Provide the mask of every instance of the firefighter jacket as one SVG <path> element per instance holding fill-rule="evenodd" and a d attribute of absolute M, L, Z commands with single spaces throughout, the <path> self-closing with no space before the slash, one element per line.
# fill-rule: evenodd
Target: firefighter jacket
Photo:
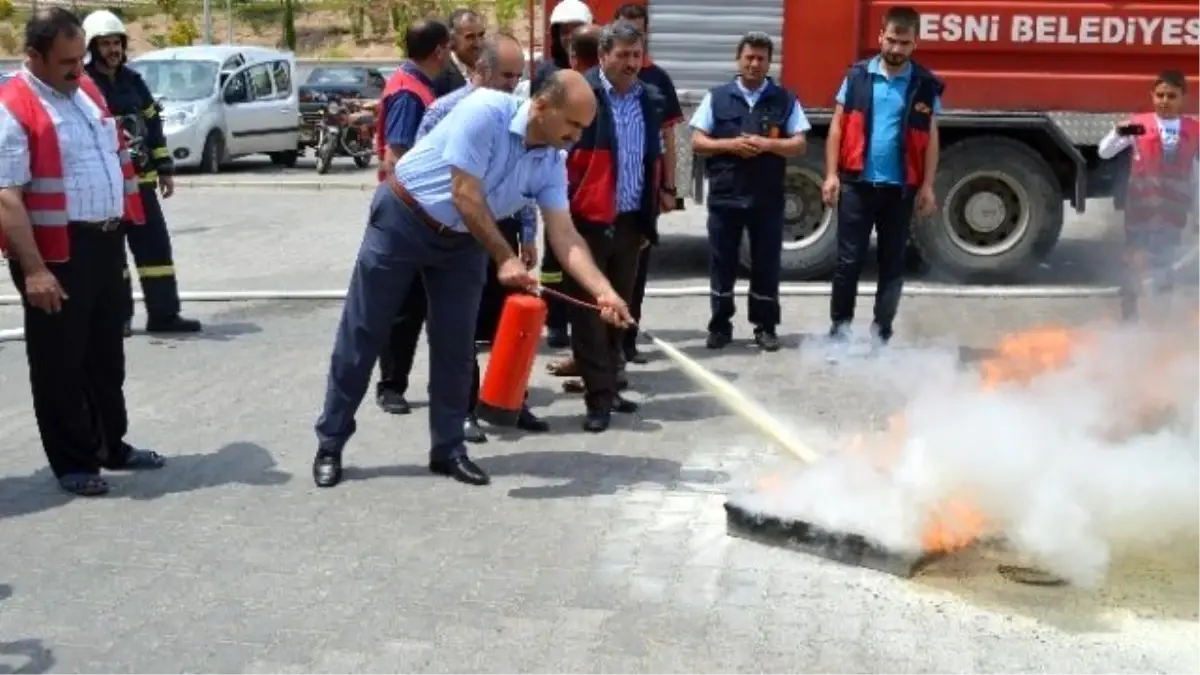
<path fill-rule="evenodd" d="M 755 157 L 741 158 L 729 152 L 710 156 L 705 159 L 709 193 L 708 203 L 713 206 L 744 208 L 782 204 L 784 200 L 787 159 L 773 153 L 763 153 Z M 713 125 L 710 135 L 714 140 L 736 138 L 744 134 L 757 135 L 769 138 L 789 138 L 787 123 L 795 107 L 796 97 L 789 91 L 768 78 L 765 88 L 754 107 L 750 108 L 735 79 L 711 90 Z"/>
<path fill-rule="evenodd" d="M 164 136 L 160 105 L 154 99 L 141 75 L 124 64 L 119 67 L 114 78 L 98 70 L 93 62 L 84 67 L 99 87 L 111 112 L 121 125 L 140 183 L 157 183 L 159 173 L 169 175 L 173 173 L 173 161 Z"/>
<path fill-rule="evenodd" d="M 621 151 L 617 146 L 616 119 L 598 68 L 593 68 L 584 74 L 592 88 L 597 103 L 595 119 L 583 132 L 578 142 L 572 146 L 567 155 L 567 174 L 570 209 L 577 226 L 611 228 L 618 217 L 617 204 L 618 178 Z M 641 206 L 638 212 L 638 228 L 653 245 L 658 243 L 657 223 L 662 161 L 662 133 L 664 126 L 664 98 L 654 85 L 642 81 L 639 98 L 644 127 L 640 134 L 644 144 L 640 169 L 644 172 Z"/>
<path fill-rule="evenodd" d="M 930 145 L 935 103 L 946 87 L 938 77 L 914 61 L 901 116 L 900 153 L 904 175 L 904 184 L 911 188 L 917 188 L 924 179 L 926 149 Z M 871 142 L 873 95 L 873 76 L 870 70 L 870 59 L 852 65 L 846 75 L 846 91 L 843 109 L 842 133 L 838 161 L 838 169 L 843 181 L 857 181 L 864 169 Z"/>
<path fill-rule="evenodd" d="M 61 149 L 54 122 L 36 93 L 23 77 L 17 76 L 0 84 L 0 103 L 26 131 L 29 147 L 31 182 L 24 187 L 23 198 L 39 253 L 47 263 L 60 263 L 70 259 L 70 231 L 67 212 L 67 198 Z M 124 184 L 124 220 L 137 225 L 144 223 L 145 215 L 137 180 L 124 137 L 118 132 L 117 141 Z M 98 86 L 85 74 L 80 80 L 80 88 L 98 107 L 103 117 L 111 117 Z M 0 250 L 7 256 L 4 238 L 0 234 Z"/>
<path fill-rule="evenodd" d="M 1200 148 L 1200 124 L 1193 118 L 1181 116 L 1179 134 L 1174 151 L 1166 152 L 1158 120 L 1152 112 L 1135 116 L 1130 122 L 1143 125 L 1147 133 L 1135 138 L 1125 204 L 1125 217 L 1128 228 L 1151 229 L 1180 229 L 1186 227 L 1193 204 L 1195 185 L 1193 172 Z"/>

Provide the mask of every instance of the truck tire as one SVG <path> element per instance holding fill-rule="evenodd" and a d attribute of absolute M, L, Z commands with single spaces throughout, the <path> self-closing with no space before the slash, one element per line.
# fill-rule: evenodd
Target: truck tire
<path fill-rule="evenodd" d="M 937 212 L 930 217 L 915 221 L 912 239 L 929 271 L 935 278 L 961 282 L 1000 282 L 1027 268 L 1052 248 L 1062 230 L 1064 214 L 1062 190 L 1052 168 L 1040 155 L 1022 143 L 1005 137 L 983 136 L 963 140 L 943 150 L 935 187 L 939 202 Z"/>
<path fill-rule="evenodd" d="M 836 225 L 836 209 L 826 208 L 821 197 L 821 189 L 825 173 L 824 138 L 809 138 L 805 154 L 792 160 L 787 167 L 784 233 L 781 255 L 781 268 L 787 276 L 806 280 L 824 277 L 833 271 L 837 260 Z M 748 241 L 744 238 L 739 254 L 742 266 L 748 270 L 750 264 Z"/>

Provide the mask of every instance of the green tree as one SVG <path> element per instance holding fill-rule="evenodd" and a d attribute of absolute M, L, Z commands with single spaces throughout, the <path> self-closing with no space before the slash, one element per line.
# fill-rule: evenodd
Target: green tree
<path fill-rule="evenodd" d="M 0 21 L 12 21 L 15 11 L 15 9 L 12 0 L 0 0 Z"/>

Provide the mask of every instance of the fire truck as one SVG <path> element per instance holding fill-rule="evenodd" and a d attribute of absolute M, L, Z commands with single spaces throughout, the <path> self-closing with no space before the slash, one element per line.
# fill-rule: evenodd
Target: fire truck
<path fill-rule="evenodd" d="M 923 1 L 914 4 L 922 15 L 915 58 L 943 78 L 947 86 L 940 118 L 941 156 L 936 186 L 940 209 L 931 217 L 914 221 L 911 248 L 935 277 L 961 281 L 1002 281 L 1048 256 L 1060 238 L 1068 205 L 1082 215 L 1090 198 L 1112 197 L 1119 209 L 1122 162 L 1098 160 L 1096 145 L 1120 118 L 1147 108 L 1153 77 L 1165 68 L 1183 71 L 1193 89 L 1197 83 L 1200 13 L 1194 0 L 1144 0 L 1140 2 L 1101 2 L 1078 0 Z M 735 75 L 735 49 L 740 36 L 750 30 L 767 32 L 776 42 L 772 75 L 798 95 L 812 124 L 807 153 L 790 164 L 782 264 L 793 278 L 822 278 L 836 263 L 836 211 L 823 206 L 820 191 L 825 169 L 824 144 L 836 92 L 849 64 L 877 54 L 882 14 L 896 3 L 871 0 L 641 0 L 649 11 L 649 55 L 671 74 L 687 110 L 697 105 L 705 92 Z M 679 190 L 697 206 L 704 200 L 703 160 L 691 157 L 690 128 L 677 126 Z M 624 0 L 587 0 L 597 23 L 608 23 Z M 1192 95 L 1186 112 L 1195 115 L 1197 95 Z M 558 0 L 547 0 L 543 15 L 548 17 Z"/>

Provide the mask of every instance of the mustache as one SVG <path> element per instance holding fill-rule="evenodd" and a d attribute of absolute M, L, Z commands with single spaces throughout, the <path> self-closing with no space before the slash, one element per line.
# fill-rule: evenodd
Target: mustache
<path fill-rule="evenodd" d="M 77 71 L 69 71 L 65 74 L 64 79 L 68 81 L 74 81 L 78 79 L 81 74 Z"/>

